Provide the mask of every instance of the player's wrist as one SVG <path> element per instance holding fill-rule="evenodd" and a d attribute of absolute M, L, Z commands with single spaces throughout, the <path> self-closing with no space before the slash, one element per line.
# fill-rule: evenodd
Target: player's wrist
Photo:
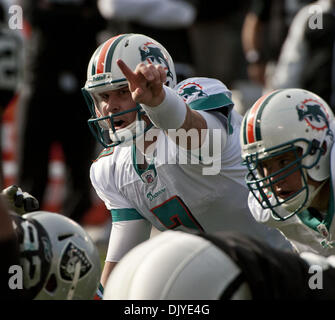
<path fill-rule="evenodd" d="M 155 97 L 155 99 L 151 102 L 150 106 L 149 105 L 145 105 L 147 106 L 152 108 L 158 107 L 161 103 L 162 104 L 165 99 L 166 95 L 165 90 L 163 85 L 162 89 L 157 97 Z"/>
<path fill-rule="evenodd" d="M 165 96 L 161 103 L 153 107 L 142 104 L 141 105 L 150 119 L 153 124 L 157 127 L 165 130 L 172 129 L 179 129 L 183 124 L 186 118 L 187 108 L 185 103 L 181 97 L 172 89 L 166 86 L 163 86 Z"/>

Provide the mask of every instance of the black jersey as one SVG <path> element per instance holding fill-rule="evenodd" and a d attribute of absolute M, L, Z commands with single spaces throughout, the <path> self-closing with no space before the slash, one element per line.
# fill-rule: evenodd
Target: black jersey
<path fill-rule="evenodd" d="M 314 274 L 309 263 L 303 259 L 298 254 L 274 249 L 260 242 L 236 233 L 218 233 L 214 235 L 202 234 L 200 235 L 214 244 L 229 256 L 241 270 L 242 275 L 235 280 L 222 294 L 222 299 L 229 299 L 234 292 L 234 288 L 238 288 L 238 285 L 244 282 L 248 283 L 254 300 L 326 300 L 335 298 L 335 268 L 329 266 L 322 270 L 322 289 L 314 288 L 311 284 L 311 278 Z"/>

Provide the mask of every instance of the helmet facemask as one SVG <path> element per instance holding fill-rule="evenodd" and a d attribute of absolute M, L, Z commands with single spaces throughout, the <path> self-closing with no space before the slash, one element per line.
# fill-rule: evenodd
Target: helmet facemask
<path fill-rule="evenodd" d="M 88 121 L 89 128 L 94 136 L 105 148 L 119 146 L 117 145 L 126 146 L 131 145 L 135 139 L 141 136 L 151 128 L 153 127 L 152 123 L 147 124 L 141 117 L 146 114 L 138 103 L 136 107 L 106 116 L 101 116 L 97 114 L 99 102 L 95 94 L 91 94 L 84 89 L 82 91 L 91 112 L 92 117 Z M 116 130 L 118 119 L 118 117 L 132 112 L 136 112 L 136 119 L 126 127 L 121 129 Z"/>
<path fill-rule="evenodd" d="M 267 149 L 261 152 L 256 152 L 247 156 L 244 161 L 249 171 L 246 177 L 246 182 L 248 187 L 263 209 L 270 209 L 272 215 L 275 220 L 286 220 L 295 214 L 300 212 L 307 208 L 323 185 L 322 183 L 317 189 L 312 185 L 308 183 L 308 171 L 318 164 L 324 151 L 315 140 L 311 141 L 304 139 L 297 139 L 288 143 Z M 277 184 L 296 172 L 300 172 L 301 182 L 301 188 L 284 199 L 278 196 L 275 191 L 275 185 Z M 290 151 L 294 156 L 294 160 L 277 171 L 265 176 L 262 164 L 265 160 L 279 156 Z M 314 159 L 313 163 L 306 164 L 306 160 L 312 156 Z M 282 206 L 286 211 L 279 210 Z M 306 147 L 301 148 L 301 144 Z"/>

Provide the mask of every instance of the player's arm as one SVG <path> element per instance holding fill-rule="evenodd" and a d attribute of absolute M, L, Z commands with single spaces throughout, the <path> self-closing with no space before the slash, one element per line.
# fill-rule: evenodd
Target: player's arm
<path fill-rule="evenodd" d="M 207 125 L 206 121 L 201 114 L 194 110 L 190 109 L 179 95 L 170 88 L 165 86 L 166 78 L 166 72 L 161 65 L 157 65 L 140 63 L 136 68 L 134 72 L 128 68 L 128 66 L 121 60 L 117 60 L 118 65 L 128 81 L 133 100 L 141 104 L 150 119 L 156 127 L 166 130 L 173 129 L 183 129 L 187 132 L 193 129 L 197 130 L 199 139 L 197 146 L 188 144 L 187 148 L 190 149 L 196 147 L 200 147 L 202 143 L 201 134 L 201 130 L 207 129 Z"/>
<path fill-rule="evenodd" d="M 109 276 L 112 271 L 117 264 L 119 262 L 115 262 L 105 261 L 105 262 L 101 276 L 100 283 L 101 287 L 102 285 L 102 291 L 105 286 L 107 282 Z M 102 293 L 103 295 L 103 290 Z"/>
<path fill-rule="evenodd" d="M 151 227 L 151 223 L 138 214 L 135 209 L 116 209 L 112 211 L 113 223 L 105 262 L 100 281 L 102 287 L 104 287 L 110 274 L 117 263 L 127 252 L 150 237 Z"/>

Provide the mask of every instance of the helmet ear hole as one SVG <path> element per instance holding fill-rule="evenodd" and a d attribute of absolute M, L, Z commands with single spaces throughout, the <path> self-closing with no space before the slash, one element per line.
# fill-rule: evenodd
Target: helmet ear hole
<path fill-rule="evenodd" d="M 318 140 L 314 139 L 312 141 L 312 145 L 309 153 L 310 155 L 314 155 L 317 151 L 319 149 L 320 143 Z"/>
<path fill-rule="evenodd" d="M 325 155 L 328 149 L 327 143 L 328 142 L 324 141 L 321 147 L 322 151 L 322 155 Z"/>
<path fill-rule="evenodd" d="M 57 278 L 54 273 L 52 274 L 51 274 L 45 286 L 45 291 L 46 289 L 49 293 L 53 294 L 51 293 L 55 292 L 58 286 L 57 282 Z"/>

